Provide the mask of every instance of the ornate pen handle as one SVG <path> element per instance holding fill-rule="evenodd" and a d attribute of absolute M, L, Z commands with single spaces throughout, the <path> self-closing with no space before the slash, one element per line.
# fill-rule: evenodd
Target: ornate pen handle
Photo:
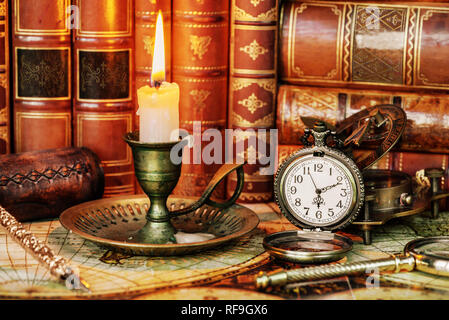
<path fill-rule="evenodd" d="M 261 273 L 256 278 L 256 287 L 259 289 L 264 289 L 270 286 L 281 286 L 290 283 L 333 278 L 341 276 L 361 274 L 367 272 L 367 270 L 390 271 L 396 272 L 405 271 L 412 271 L 415 266 L 415 259 L 411 256 L 394 256 L 390 258 L 377 260 L 339 264 L 327 265 L 277 272 L 271 274 Z"/>
<path fill-rule="evenodd" d="M 69 288 L 72 289 L 87 289 L 87 284 L 80 280 L 74 272 L 68 265 L 64 258 L 56 255 L 51 248 L 37 238 L 30 232 L 26 230 L 20 222 L 19 222 L 9 213 L 4 208 L 0 206 L 0 224 L 7 230 L 8 234 L 26 250 L 30 252 L 34 257 L 36 259 L 48 269 L 51 275 L 65 281 L 68 280 L 74 282 L 74 287 L 81 286 L 77 288 Z"/>

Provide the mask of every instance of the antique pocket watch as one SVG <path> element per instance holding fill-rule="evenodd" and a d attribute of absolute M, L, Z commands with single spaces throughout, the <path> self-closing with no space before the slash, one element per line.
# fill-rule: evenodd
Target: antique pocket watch
<path fill-rule="evenodd" d="M 395 117 L 397 111 L 401 119 L 405 118 L 405 114 L 401 108 L 393 105 L 383 105 L 363 111 L 356 116 L 352 133 L 344 140 L 340 139 L 339 132 L 329 130 L 324 122 L 318 120 L 312 129 L 306 129 L 303 141 L 307 147 L 295 152 L 280 165 L 275 177 L 274 188 L 275 200 L 284 216 L 302 230 L 275 233 L 266 237 L 263 244 L 266 250 L 272 255 L 287 261 L 303 263 L 323 263 L 341 259 L 347 251 L 352 249 L 352 239 L 333 233 L 354 222 L 364 204 L 365 196 L 365 188 L 362 170 L 372 164 L 389 151 L 399 138 L 405 126 L 405 122 L 399 123 Z M 380 147 L 367 154 L 357 163 L 345 147 L 351 144 L 359 145 L 361 140 L 375 140 L 382 140 Z M 374 128 L 386 126 L 387 134 L 373 134 Z M 313 147 L 309 141 L 313 137 Z M 344 128 L 350 127 L 345 123 Z"/>
<path fill-rule="evenodd" d="M 327 143 L 328 139 L 336 138 L 335 134 L 326 128 L 325 124 L 321 122 L 316 124 L 314 128 L 306 131 L 306 136 L 313 136 L 315 146 L 305 148 L 296 152 L 283 162 L 276 174 L 274 189 L 276 201 L 281 211 L 287 219 L 302 230 L 277 233 L 266 237 L 264 241 L 265 248 L 272 254 L 277 257 L 294 262 L 305 262 L 311 263 L 332 261 L 339 258 L 345 253 L 352 248 L 352 241 L 348 238 L 331 233 L 331 231 L 343 228 L 355 220 L 364 202 L 364 186 L 362 174 L 356 164 L 348 155 L 334 147 L 330 147 Z"/>

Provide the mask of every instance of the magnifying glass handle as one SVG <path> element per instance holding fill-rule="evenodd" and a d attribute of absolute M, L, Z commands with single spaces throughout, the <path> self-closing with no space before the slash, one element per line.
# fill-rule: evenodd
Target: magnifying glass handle
<path fill-rule="evenodd" d="M 371 273 L 375 270 L 387 272 L 388 271 L 396 273 L 404 271 L 408 272 L 414 270 L 415 266 L 415 258 L 411 256 L 405 256 L 401 255 L 385 259 L 339 264 L 326 265 L 320 266 L 303 268 L 285 271 L 276 272 L 270 274 L 262 273 L 257 276 L 255 280 L 257 289 L 264 289 L 270 286 L 280 286 L 291 283 L 333 278 L 341 276 L 353 275 L 367 273 Z"/>

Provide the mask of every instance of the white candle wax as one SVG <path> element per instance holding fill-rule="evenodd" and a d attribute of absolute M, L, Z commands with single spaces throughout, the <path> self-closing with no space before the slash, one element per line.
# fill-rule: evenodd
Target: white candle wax
<path fill-rule="evenodd" d="M 179 141 L 179 104 L 180 90 L 178 84 L 174 83 L 163 82 L 159 87 L 144 86 L 138 90 L 138 100 L 139 108 L 137 113 L 140 117 L 140 142 L 149 143 L 161 143 Z"/>

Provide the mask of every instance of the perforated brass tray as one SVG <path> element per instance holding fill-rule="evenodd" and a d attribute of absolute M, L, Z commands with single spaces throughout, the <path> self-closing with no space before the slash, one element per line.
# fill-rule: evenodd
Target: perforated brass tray
<path fill-rule="evenodd" d="M 216 247 L 244 236 L 256 228 L 259 222 L 259 218 L 252 210 L 236 204 L 224 210 L 205 205 L 193 212 L 185 215 L 173 218 L 171 223 L 178 231 L 186 233 L 212 233 L 216 238 L 207 241 L 176 244 L 151 244 L 130 242 L 130 237 L 143 227 L 146 221 L 145 216 L 150 204 L 149 199 L 145 196 L 126 196 L 107 199 L 102 199 L 84 203 L 65 210 L 60 217 L 61 224 L 67 229 L 83 238 L 94 242 L 101 246 L 122 253 L 134 255 L 164 256 L 188 254 Z M 170 197 L 167 203 L 170 210 L 181 209 L 195 202 L 196 198 L 184 197 L 180 198 Z"/>

